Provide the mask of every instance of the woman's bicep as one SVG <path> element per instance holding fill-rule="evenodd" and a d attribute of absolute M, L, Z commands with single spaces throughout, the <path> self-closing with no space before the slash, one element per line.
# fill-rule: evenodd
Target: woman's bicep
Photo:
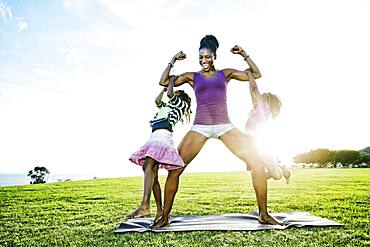
<path fill-rule="evenodd" d="M 193 77 L 193 73 L 187 72 L 182 74 L 181 74 L 177 76 L 176 80 L 174 82 L 174 86 L 176 87 L 186 83 L 188 83 L 192 85 Z M 169 84 L 169 79 L 166 79 L 168 80 L 159 83 L 159 85 L 164 86 L 168 86 Z"/>
<path fill-rule="evenodd" d="M 241 71 L 234 69 L 230 69 L 230 68 L 228 69 L 224 69 L 223 72 L 227 80 L 230 81 L 232 79 L 238 80 L 241 81 L 248 81 L 249 79 L 248 75 L 245 71 Z"/>
<path fill-rule="evenodd" d="M 186 83 L 189 83 L 191 86 L 193 83 L 193 77 L 194 77 L 192 72 L 188 72 L 184 73 L 178 76 L 174 83 L 174 86 L 178 86 L 182 85 Z"/>

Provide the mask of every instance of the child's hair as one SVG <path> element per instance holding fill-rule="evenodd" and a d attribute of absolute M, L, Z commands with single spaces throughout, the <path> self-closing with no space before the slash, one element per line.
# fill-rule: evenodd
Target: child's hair
<path fill-rule="evenodd" d="M 176 93 L 178 93 L 178 97 L 182 100 L 186 102 L 187 102 L 188 106 L 185 110 L 183 117 L 179 120 L 183 123 L 185 118 L 188 124 L 190 121 L 190 116 L 192 112 L 191 109 L 191 98 L 186 94 L 184 90 L 177 90 Z"/>
<path fill-rule="evenodd" d="M 268 101 L 268 102 L 270 109 L 272 118 L 276 118 L 278 115 L 280 111 L 282 104 L 280 98 L 276 95 L 273 94 L 269 92 L 266 93 Z"/>

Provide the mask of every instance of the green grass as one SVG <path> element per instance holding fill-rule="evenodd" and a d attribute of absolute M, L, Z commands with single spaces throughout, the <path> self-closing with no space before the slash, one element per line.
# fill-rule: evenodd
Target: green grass
<path fill-rule="evenodd" d="M 285 230 L 242 231 L 238 232 L 210 231 L 175 233 L 139 233 L 115 234 L 114 230 L 118 227 L 124 215 L 137 207 L 141 199 L 142 189 L 142 177 L 107 179 L 7 187 L 0 187 L 0 246 L 363 246 L 370 245 L 369 229 L 370 177 L 370 169 L 294 169 L 291 184 L 287 185 L 282 181 L 269 181 L 269 211 L 275 212 L 304 211 L 342 223 L 343 227 L 322 227 L 290 228 Z M 180 189 L 177 195 L 172 213 L 176 215 L 200 215 L 230 213 L 247 213 L 256 209 L 255 199 L 249 174 L 240 172 L 214 173 L 184 174 L 181 179 Z M 163 186 L 165 177 L 160 178 Z M 155 209 L 154 200 L 151 207 Z"/>

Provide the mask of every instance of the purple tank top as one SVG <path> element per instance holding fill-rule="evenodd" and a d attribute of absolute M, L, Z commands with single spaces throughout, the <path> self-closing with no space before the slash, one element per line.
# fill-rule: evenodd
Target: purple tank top
<path fill-rule="evenodd" d="M 194 121 L 194 124 L 207 125 L 212 125 L 225 124 L 230 123 L 227 107 L 227 82 L 225 77 L 222 71 L 216 71 L 215 75 L 211 77 L 204 77 L 198 72 L 194 73 L 194 89 L 197 103 L 196 114 Z"/>

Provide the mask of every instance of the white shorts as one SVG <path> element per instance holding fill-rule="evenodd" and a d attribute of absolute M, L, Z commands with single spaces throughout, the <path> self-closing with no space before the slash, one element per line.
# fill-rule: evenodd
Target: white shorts
<path fill-rule="evenodd" d="M 199 125 L 197 124 L 192 126 L 191 131 L 194 131 L 199 133 L 208 138 L 215 138 L 217 139 L 222 135 L 234 128 L 234 126 L 230 123 L 226 124 L 214 125 Z"/>

